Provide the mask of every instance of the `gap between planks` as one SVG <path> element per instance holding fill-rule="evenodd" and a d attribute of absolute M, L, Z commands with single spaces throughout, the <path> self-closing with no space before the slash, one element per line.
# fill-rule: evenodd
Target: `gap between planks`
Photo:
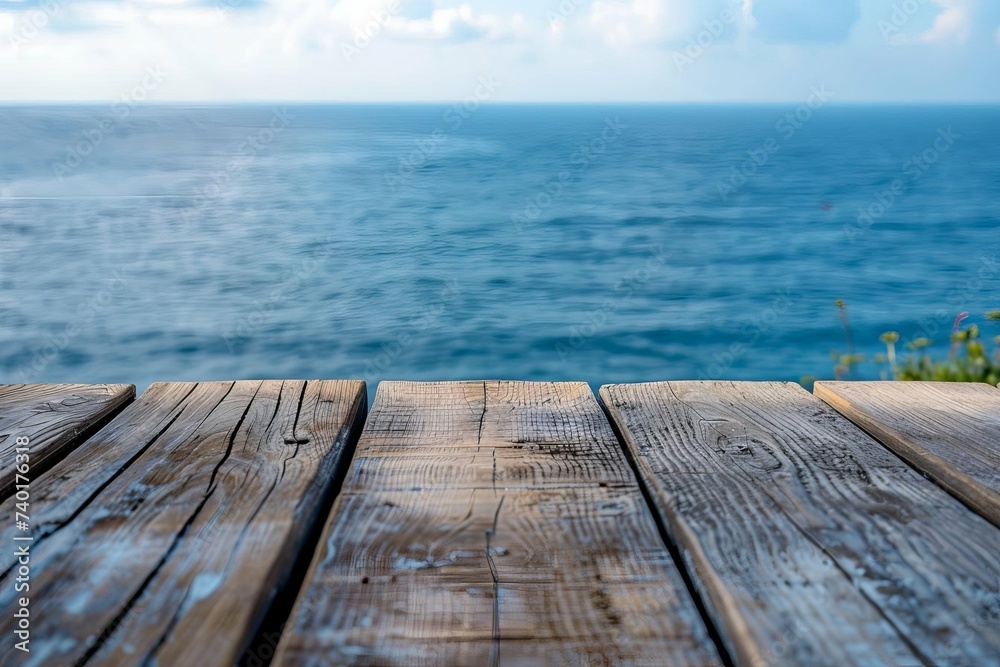
<path fill-rule="evenodd" d="M 23 485 L 39 476 L 77 447 L 130 403 L 135 398 L 135 387 L 131 385 L 61 385 L 32 384 L 28 385 L 0 385 L 0 502 L 12 495 L 16 487 L 16 481 Z M 26 437 L 30 440 L 26 452 L 16 452 L 18 438 Z M 22 474 L 18 467 L 26 463 L 27 472 Z"/>
<path fill-rule="evenodd" d="M 32 652 L 22 664 L 135 665 L 148 663 L 234 665 L 252 639 L 318 516 L 322 501 L 367 398 L 362 382 L 253 382 L 155 385 L 84 446 L 37 480 L 39 531 L 32 549 Z M 9 570 L 0 591 L 0 607 L 12 604 Z M 8 647 L 2 648 L 0 663 L 9 660 Z M 0 622 L 6 634 L 10 620 Z"/>
<path fill-rule="evenodd" d="M 469 382 L 465 383 L 382 383 L 347 477 L 276 657 L 275 665 L 309 667 L 327 664 L 389 665 L 544 664 L 721 665 L 721 661 L 666 547 L 615 436 L 587 384 L 571 383 Z"/>
<path fill-rule="evenodd" d="M 1000 391 L 988 384 L 919 382 L 816 382 L 814 393 L 881 442 L 917 470 L 927 476 L 995 525 L 1000 527 Z"/>
<path fill-rule="evenodd" d="M 993 631 L 1000 606 L 1000 532 L 925 479 L 800 386 L 772 383 L 673 382 L 602 387 L 601 397 L 624 436 L 672 539 L 677 543 L 698 590 L 737 664 L 793 664 L 1000 665 L 1000 637 Z"/>

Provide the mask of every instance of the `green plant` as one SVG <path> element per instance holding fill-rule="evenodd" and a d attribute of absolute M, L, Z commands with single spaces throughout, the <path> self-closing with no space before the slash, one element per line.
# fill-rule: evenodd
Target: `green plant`
<path fill-rule="evenodd" d="M 843 354 L 837 351 L 832 352 L 831 355 L 835 363 L 834 373 L 837 380 L 849 379 L 855 368 L 865 361 L 865 355 L 856 353 L 854 349 L 853 335 L 851 329 L 846 305 L 843 300 L 837 299 L 836 304 L 838 311 L 838 317 L 844 330 L 847 346 L 847 353 Z"/>
<path fill-rule="evenodd" d="M 886 353 L 875 355 L 872 360 L 881 367 L 881 379 L 907 381 L 982 382 L 997 386 L 1000 382 L 1000 335 L 992 338 L 993 349 L 989 350 L 981 338 L 981 329 L 976 323 L 963 327 L 963 323 L 968 317 L 968 313 L 961 313 L 955 320 L 950 337 L 950 347 L 947 357 L 935 357 L 930 349 L 935 342 L 925 337 L 917 338 L 905 344 L 906 353 L 900 357 L 897 348 L 900 338 L 899 332 L 891 331 L 884 333 L 880 338 L 886 349 Z M 867 359 L 866 355 L 855 353 L 846 307 L 842 300 L 837 300 L 838 317 L 845 331 L 848 346 L 846 355 L 836 351 L 832 353 L 835 363 L 834 374 L 836 379 L 849 379 Z M 1000 322 L 1000 309 L 985 313 L 986 322 Z"/>

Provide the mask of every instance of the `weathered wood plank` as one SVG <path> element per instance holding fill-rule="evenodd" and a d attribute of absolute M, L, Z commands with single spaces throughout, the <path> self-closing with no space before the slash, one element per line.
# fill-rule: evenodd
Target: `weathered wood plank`
<path fill-rule="evenodd" d="M 35 478 L 80 444 L 84 438 L 104 421 L 119 411 L 135 397 L 135 387 L 131 385 L 0 385 L 0 501 L 13 494 L 15 486 L 16 447 L 17 437 L 29 438 L 29 477 Z"/>
<path fill-rule="evenodd" d="M 814 393 L 896 453 L 994 524 L 1000 528 L 1000 392 L 988 384 L 912 382 L 816 382 Z"/>
<path fill-rule="evenodd" d="M 366 393 L 362 382 L 266 381 L 151 387 L 151 399 L 120 416 L 87 444 L 100 456 L 111 459 L 115 445 L 132 441 L 131 451 L 143 452 L 117 474 L 73 476 L 73 471 L 57 465 L 43 483 L 50 494 L 63 481 L 70 485 L 77 507 L 52 499 L 45 511 L 46 528 L 31 546 L 32 653 L 16 655 L 23 665 L 234 665 L 254 634 L 276 591 L 287 576 L 308 529 L 317 521 L 336 469 L 364 417 Z M 13 571 L 0 578 L 0 608 L 14 608 Z M 13 637 L 10 616 L 0 620 L 0 632 Z M 13 657 L 9 643 L 0 648 L 0 664 Z"/>
<path fill-rule="evenodd" d="M 382 382 L 354 460 L 281 643 L 275 665 L 314 666 L 336 664 L 390 665 L 589 664 L 664 665 L 718 665 L 718 654 L 675 566 L 608 422 L 586 384 L 479 382 L 425 384 Z"/>
<path fill-rule="evenodd" d="M 673 382 L 602 387 L 601 397 L 624 436 L 670 534 L 679 547 L 708 610 L 738 665 L 1000 665 L 1000 532 L 797 385 L 768 383 Z"/>
<path fill-rule="evenodd" d="M 184 413 L 188 434 L 193 433 L 197 426 L 231 387 L 231 383 L 215 383 L 203 386 L 197 395 L 192 395 L 197 385 L 193 383 L 158 383 L 153 385 L 106 426 L 42 475 L 32 480 L 30 486 L 30 534 L 37 543 L 68 522 L 81 511 L 113 480 L 175 421 Z M 0 576 L 5 576 L 18 559 L 12 550 L 0 549 Z M 0 523 L 0 543 L 13 543 L 14 536 L 22 534 L 8 522 Z M 14 516 L 16 497 L 11 497 L 0 505 L 0 516 Z"/>

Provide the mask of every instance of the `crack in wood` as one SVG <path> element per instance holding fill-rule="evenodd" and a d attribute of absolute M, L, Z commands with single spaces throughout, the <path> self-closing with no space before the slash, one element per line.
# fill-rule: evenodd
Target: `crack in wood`
<path fill-rule="evenodd" d="M 242 527 L 239 535 L 236 540 L 228 561 L 219 576 L 224 580 L 232 565 L 236 554 L 254 520 L 273 493 L 279 482 L 284 475 L 284 464 L 287 460 L 283 462 L 281 475 L 277 476 L 246 522 Z M 191 594 L 191 587 L 189 584 L 188 591 L 172 616 L 171 620 L 158 639 L 151 647 L 144 662 L 148 667 L 155 667 L 157 653 L 170 637 L 183 615 L 187 601 Z M 286 383 L 282 381 L 275 403 L 275 409 L 263 433 L 269 433 L 280 410 L 281 400 Z M 258 441 L 257 453 L 265 439 L 261 437 Z M 303 386 L 303 392 L 300 396 L 299 411 L 301 408 L 305 388 Z M 253 403 L 252 398 L 244 416 L 249 413 L 249 409 Z"/>
<path fill-rule="evenodd" d="M 231 454 L 235 439 L 257 395 L 256 391 L 231 433 L 226 452 L 214 469 L 206 493 L 175 536 L 166 552 L 143 581 L 135 592 L 123 606 L 121 610 L 104 629 L 99 637 L 75 663 L 73 667 L 82 667 L 100 650 L 108 639 L 113 634 L 178 548 L 192 525 L 217 488 L 214 482 L 217 473 Z M 214 409 L 206 415 L 204 423 L 225 400 L 236 386 L 234 382 Z M 161 641 L 153 649 L 159 648 Z"/>
<path fill-rule="evenodd" d="M 227 444 L 227 449 L 223 456 L 213 469 L 206 492 L 206 498 L 215 490 L 215 482 L 218 472 L 230 457 L 237 436 L 263 384 L 261 383 L 248 402 L 246 407 L 234 428 L 232 429 Z"/>
<path fill-rule="evenodd" d="M 288 461 L 294 459 L 298 454 L 300 446 L 309 442 L 308 438 L 302 439 L 297 436 L 297 428 L 300 417 L 308 383 L 304 381 L 298 400 L 298 404 L 293 422 L 292 431 L 292 437 L 295 447 L 292 455 L 283 460 L 281 473 L 279 480 L 284 478 Z M 281 389 L 284 390 L 284 382 Z M 286 444 L 291 444 L 286 441 Z"/>
<path fill-rule="evenodd" d="M 89 507 L 91 502 L 116 480 L 137 460 L 159 440 L 182 415 L 184 411 L 183 407 L 166 425 L 151 438 L 148 443 L 135 452 L 119 469 L 87 496 L 67 518 L 51 523 L 41 523 L 35 531 L 33 549 L 39 549 L 41 544 L 48 538 L 73 521 L 84 511 Z M 195 384 L 170 410 L 175 410 L 185 402 L 194 392 L 199 385 Z M 0 573 L 0 580 L 6 578 L 16 566 L 16 562 Z"/>
<path fill-rule="evenodd" d="M 492 642 L 490 652 L 490 666 L 495 667 L 499 666 L 500 644 L 500 603 L 499 599 L 500 585 L 496 565 L 493 558 L 491 539 L 496 533 L 498 520 L 506 495 L 503 495 L 500 500 L 496 509 L 491 529 L 485 530 L 486 542 L 486 555 L 493 582 L 493 608 L 492 631 Z"/>
<path fill-rule="evenodd" d="M 935 663 L 922 653 L 893 620 L 888 612 L 884 609 L 856 582 L 849 569 L 840 563 L 836 557 L 824 544 L 797 521 L 792 515 L 788 513 L 767 488 L 762 488 L 763 492 L 774 504 L 775 509 L 787 518 L 791 525 L 808 541 L 821 551 L 855 588 L 859 593 L 895 631 L 924 667 L 934 667 Z M 880 658 L 888 664 L 892 662 L 891 657 L 880 654 Z M 874 650 L 878 651 L 879 647 L 877 645 Z"/>

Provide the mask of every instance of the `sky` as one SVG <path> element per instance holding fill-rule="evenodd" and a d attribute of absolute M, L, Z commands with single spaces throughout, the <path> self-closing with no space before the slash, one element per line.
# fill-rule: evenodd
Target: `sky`
<path fill-rule="evenodd" d="M 1000 0 L 398 0 L 0 0 L 0 101 L 113 101 L 125 98 L 170 101 L 451 101 L 472 97 L 495 102 L 786 102 L 807 99 L 814 87 L 824 87 L 837 102 L 1000 102 Z"/>

